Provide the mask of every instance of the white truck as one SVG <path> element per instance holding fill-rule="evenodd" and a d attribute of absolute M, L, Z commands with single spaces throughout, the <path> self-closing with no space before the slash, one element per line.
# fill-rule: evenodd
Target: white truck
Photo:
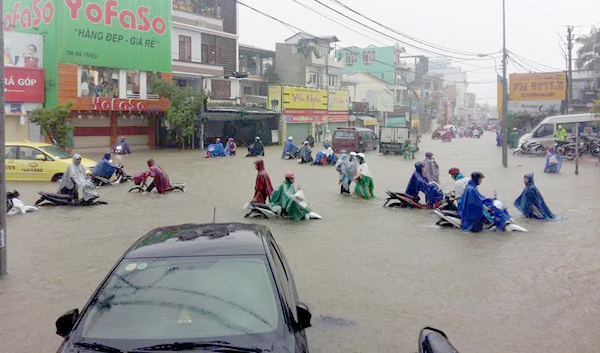
<path fill-rule="evenodd" d="M 404 147 L 407 141 L 412 145 L 414 151 L 418 151 L 418 134 L 414 128 L 404 127 L 380 127 L 380 153 L 384 154 L 388 154 L 392 153 L 397 154 L 404 154 Z"/>

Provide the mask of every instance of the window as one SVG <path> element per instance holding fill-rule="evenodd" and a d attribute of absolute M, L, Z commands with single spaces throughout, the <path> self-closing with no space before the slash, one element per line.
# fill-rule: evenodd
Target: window
<path fill-rule="evenodd" d="M 285 298 L 286 298 L 288 302 L 292 302 L 293 298 L 289 284 L 289 280 L 287 272 L 280 257 L 278 253 L 271 244 L 270 250 L 275 268 L 276 273 L 277 271 L 276 277 L 278 278 L 284 293 L 283 294 Z"/>
<path fill-rule="evenodd" d="M 140 98 L 140 70 L 126 70 L 126 98 Z"/>
<path fill-rule="evenodd" d="M 161 79 L 160 74 L 156 72 L 147 72 L 146 75 L 146 83 L 147 99 L 158 99 L 159 95 L 155 93 L 153 86 L 153 83 Z"/>
<path fill-rule="evenodd" d="M 362 53 L 362 57 L 363 63 L 368 64 L 372 63 L 376 61 L 376 55 L 375 51 L 366 51 Z"/>
<path fill-rule="evenodd" d="M 337 76 L 335 75 L 329 75 L 328 80 L 329 87 L 330 86 L 336 87 L 337 85 Z"/>
<path fill-rule="evenodd" d="M 345 57 L 345 61 L 346 65 L 352 65 L 356 63 L 357 61 L 357 54 L 355 53 L 347 53 Z"/>
<path fill-rule="evenodd" d="M 53 146 L 48 146 L 42 147 L 42 150 L 55 159 L 70 159 L 74 156 L 73 155 L 65 150 L 56 146 L 52 145 Z"/>
<path fill-rule="evenodd" d="M 271 270 L 264 256 L 218 256 L 210 257 L 151 258 L 123 260 L 93 299 L 90 308 L 82 319 L 81 330 L 77 332 L 83 339 L 98 340 L 115 340 L 116 346 L 123 345 L 126 341 L 148 339 L 174 342 L 192 337 L 196 339 L 245 335 L 250 336 L 277 331 L 283 321 L 281 309 Z"/>
<path fill-rule="evenodd" d="M 320 75 L 318 72 L 309 72 L 309 84 L 319 85 L 321 84 Z"/>
<path fill-rule="evenodd" d="M 14 146 L 12 147 L 6 147 L 5 159 L 17 159 L 18 153 L 17 154 L 18 147 Z"/>
<path fill-rule="evenodd" d="M 246 95 L 251 95 L 252 93 L 252 87 L 245 86 L 244 88 L 243 86 L 243 94 Z"/>
<path fill-rule="evenodd" d="M 544 124 L 534 131 L 533 137 L 540 137 L 553 136 L 554 134 L 554 125 L 552 124 Z"/>
<path fill-rule="evenodd" d="M 29 147 L 24 146 L 20 146 L 18 159 L 23 160 L 36 160 L 36 156 L 44 153 L 36 149 Z"/>
<path fill-rule="evenodd" d="M 211 92 L 210 97 L 214 99 L 230 99 L 231 95 L 231 82 L 228 80 L 221 80 L 211 79 Z"/>
<path fill-rule="evenodd" d="M 182 61 L 192 61 L 191 37 L 187 36 L 179 35 L 179 60 Z"/>
<path fill-rule="evenodd" d="M 216 38 L 214 35 L 210 35 L 202 34 L 201 39 L 201 62 L 207 64 L 216 64 Z"/>
<path fill-rule="evenodd" d="M 356 132 L 355 130 L 337 129 L 339 130 L 335 130 L 333 135 L 333 139 L 344 139 L 351 140 L 356 139 Z"/>
<path fill-rule="evenodd" d="M 80 97 L 87 97 L 119 98 L 119 69 L 105 68 L 87 66 L 83 66 L 80 81 Z"/>

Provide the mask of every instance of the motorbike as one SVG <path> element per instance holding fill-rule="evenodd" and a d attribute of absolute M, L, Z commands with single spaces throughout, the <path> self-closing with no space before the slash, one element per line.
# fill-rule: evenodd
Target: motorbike
<path fill-rule="evenodd" d="M 458 353 L 458 351 L 450 342 L 447 336 L 443 331 L 430 327 L 425 327 L 420 331 L 418 340 L 419 346 L 419 353 Z"/>
<path fill-rule="evenodd" d="M 70 194 L 64 194 L 40 192 L 39 191 L 40 199 L 36 201 L 35 206 L 42 206 L 48 205 L 59 206 L 85 206 L 104 205 L 108 203 L 96 200 L 100 197 L 99 196 L 95 189 L 96 188 L 90 180 L 86 180 L 83 186 L 84 194 L 92 195 L 86 199 L 84 198 L 80 199 L 77 192 Z"/>
<path fill-rule="evenodd" d="M 275 219 L 290 219 L 283 211 L 281 207 L 277 206 L 273 206 L 273 207 L 268 204 L 256 203 L 251 203 L 245 204 L 245 208 L 247 211 L 245 218 L 252 218 Z M 293 197 L 300 207 L 307 205 L 304 190 L 300 189 L 295 193 Z M 322 219 L 322 217 L 315 212 L 311 212 L 307 214 L 307 219 Z"/>
<path fill-rule="evenodd" d="M 123 165 L 117 165 L 117 169 L 114 174 L 115 181 L 91 174 L 91 179 L 93 184 L 97 187 L 108 185 L 116 185 L 121 183 L 125 183 L 133 179 L 132 176 L 128 175 L 123 169 Z"/>
<path fill-rule="evenodd" d="M 148 186 L 145 180 L 144 180 L 141 185 L 139 185 L 135 186 L 128 191 L 130 193 L 136 191 L 140 193 L 148 191 Z M 167 192 L 178 191 L 185 192 L 185 183 L 173 183 L 172 185 L 171 183 L 171 189 Z"/>
<path fill-rule="evenodd" d="M 432 134 L 431 139 L 441 139 L 442 137 L 441 133 L 439 131 L 435 130 L 434 130 Z"/>
<path fill-rule="evenodd" d="M 39 208 L 31 206 L 26 206 L 19 198 L 20 195 L 18 191 L 14 190 L 9 190 L 6 192 L 7 198 L 7 215 L 24 214 L 28 212 L 37 211 Z"/>
<path fill-rule="evenodd" d="M 506 232 L 514 231 L 527 232 L 526 229 L 514 223 L 513 219 L 509 215 L 505 206 L 499 200 L 495 199 L 488 199 L 484 201 L 484 212 L 486 217 L 484 223 L 484 229 L 495 231 L 497 231 L 503 226 Z M 460 229 L 462 223 L 458 211 L 435 209 L 434 212 L 439 218 L 435 225 L 444 227 L 448 226 Z"/>
<path fill-rule="evenodd" d="M 546 154 L 546 150 L 544 146 L 539 142 L 530 140 L 531 141 L 525 141 L 519 144 L 517 148 L 513 151 L 513 155 L 516 156 L 531 155 L 541 157 Z"/>
<path fill-rule="evenodd" d="M 421 204 L 419 198 L 414 198 L 404 193 L 394 192 L 387 190 L 386 192 L 388 196 L 383 206 L 383 207 L 398 208 L 432 209 L 433 208 L 438 207 L 444 198 L 444 193 L 436 182 L 430 182 L 427 187 L 427 191 L 426 196 L 427 200 L 427 204 Z"/>
<path fill-rule="evenodd" d="M 295 160 L 299 158 L 299 151 L 294 152 L 296 153 L 286 152 L 285 155 L 284 159 L 289 160 Z"/>

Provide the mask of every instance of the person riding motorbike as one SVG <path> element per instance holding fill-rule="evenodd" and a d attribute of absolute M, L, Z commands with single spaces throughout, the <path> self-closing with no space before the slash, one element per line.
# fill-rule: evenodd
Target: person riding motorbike
<path fill-rule="evenodd" d="M 152 177 L 153 179 L 152 183 L 147 187 L 146 191 L 150 192 L 156 187 L 159 193 L 163 194 L 172 190 L 169 180 L 168 174 L 159 166 L 155 163 L 153 159 L 149 159 L 147 162 L 148 167 L 149 167 L 148 171 L 134 177 L 134 180 L 137 185 L 141 184 L 146 181 L 148 177 Z"/>
<path fill-rule="evenodd" d="M 73 157 L 72 162 L 68 167 L 62 177 L 58 189 L 58 194 L 70 195 L 73 200 L 79 200 L 80 196 L 85 201 L 87 201 L 98 196 L 93 185 L 87 178 L 85 168 L 81 163 L 82 157 L 78 154 L 74 154 Z M 80 195 L 78 189 L 81 189 L 82 193 Z"/>
<path fill-rule="evenodd" d="M 412 176 L 406 189 L 405 194 L 413 199 L 418 203 L 420 200 L 419 192 L 425 193 L 427 206 L 430 208 L 434 208 L 443 198 L 443 193 L 437 183 L 433 182 L 428 182 L 423 173 L 424 171 L 424 166 L 422 162 L 415 162 L 415 171 Z"/>
<path fill-rule="evenodd" d="M 293 220 L 301 220 L 310 218 L 311 209 L 305 201 L 299 201 L 294 197 L 297 191 L 293 184 L 295 180 L 296 174 L 290 171 L 285 173 L 285 181 L 271 194 L 271 205 L 272 209 Z"/>
<path fill-rule="evenodd" d="M 459 201 L 461 198 L 469 182 L 469 180 L 460 172 L 459 168 L 452 168 L 448 171 L 453 180 L 455 181 L 454 186 L 454 198 Z"/>
<path fill-rule="evenodd" d="M 309 144 L 312 149 L 314 146 L 315 140 L 313 136 L 311 135 L 309 135 L 306 140 Z"/>
<path fill-rule="evenodd" d="M 289 140 L 285 143 L 281 158 L 281 159 L 285 159 L 290 158 L 294 159 L 296 158 L 298 153 L 298 149 L 293 143 L 293 137 L 291 136 L 287 138 Z"/>
<path fill-rule="evenodd" d="M 299 151 L 300 163 L 310 163 L 314 160 L 311 154 L 312 152 L 311 148 L 309 146 L 309 141 L 304 141 L 303 145 L 300 149 Z"/>
<path fill-rule="evenodd" d="M 257 136 L 254 143 L 249 146 L 248 147 L 248 152 L 247 157 L 262 156 L 264 156 L 264 146 L 261 141 L 260 137 Z"/>
<path fill-rule="evenodd" d="M 560 145 L 566 143 L 567 138 L 568 136 L 568 132 L 562 125 L 558 125 L 556 134 L 555 136 L 557 140 L 557 144 Z"/>
<path fill-rule="evenodd" d="M 234 156 L 236 155 L 236 151 L 237 145 L 236 147 L 235 139 L 232 137 L 230 137 L 227 142 L 225 148 L 225 152 L 226 156 Z"/>
<path fill-rule="evenodd" d="M 107 152 L 99 162 L 96 165 L 92 171 L 92 175 L 109 180 L 115 172 L 119 167 L 111 162 L 111 154 Z"/>
<path fill-rule="evenodd" d="M 125 136 L 121 136 L 120 139 L 115 145 L 113 149 L 116 154 L 131 154 L 130 148 L 128 144 L 125 140 Z"/>
<path fill-rule="evenodd" d="M 479 172 L 473 172 L 471 175 L 471 179 L 466 188 L 459 203 L 459 207 L 458 209 L 461 220 L 461 227 L 463 231 L 477 232 L 482 231 L 486 218 L 484 210 L 484 202 L 488 199 L 477 191 L 477 186 L 481 184 L 484 175 Z"/>

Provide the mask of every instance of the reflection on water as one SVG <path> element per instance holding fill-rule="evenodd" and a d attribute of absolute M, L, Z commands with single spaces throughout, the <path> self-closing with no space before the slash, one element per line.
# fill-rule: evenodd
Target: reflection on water
<path fill-rule="evenodd" d="M 510 169 L 500 168 L 501 157 L 492 134 L 485 134 L 481 140 L 457 139 L 445 144 L 425 137 L 417 158 L 422 159 L 426 150 L 434 153 L 440 166 L 442 187 L 448 191 L 453 185 L 446 171 L 451 167 L 460 167 L 466 175 L 477 169 L 486 175 L 480 192 L 491 197 L 496 190 L 501 201 L 510 206 L 523 189 L 523 173 L 536 172 L 536 183 L 553 212 L 565 216 L 562 222 L 543 222 L 523 219 L 512 206 L 509 210 L 517 223 L 528 229 L 529 233 L 500 234 L 496 233 L 466 234 L 456 230 L 433 228 L 436 218 L 430 211 L 384 209 L 385 190 L 404 191 L 413 170 L 413 163 L 398 156 L 382 156 L 369 152 L 366 157 L 374 179 L 377 199 L 365 201 L 339 195 L 338 176 L 333 167 L 301 165 L 279 159 L 281 147 L 266 148 L 265 166 L 275 187 L 288 169 L 294 171 L 314 211 L 322 215 L 324 220 L 294 223 L 285 221 L 252 221 L 268 225 L 292 266 L 301 301 L 308 303 L 318 326 L 307 331 L 312 352 L 381 352 L 414 351 L 419 328 L 430 324 L 446 331 L 459 351 L 518 352 L 573 352 L 600 346 L 600 337 L 578 334 L 600 330 L 599 316 L 598 253 L 599 169 L 585 162 L 578 177 L 571 162 L 563 165 L 563 175 L 544 175 L 542 158 L 509 158 Z M 54 320 L 67 309 L 81 308 L 116 260 L 138 237 L 155 228 L 174 224 L 212 222 L 215 207 L 217 222 L 245 221 L 242 206 L 252 198 L 256 171 L 251 158 L 205 159 L 201 151 L 155 151 L 126 156 L 122 162 L 130 175 L 145 169 L 145 160 L 151 156 L 170 174 L 172 182 L 186 182 L 186 194 L 128 194 L 126 185 L 99 189 L 100 197 L 110 205 L 87 208 L 43 208 L 40 212 L 10 218 L 8 236 L 10 276 L 0 282 L 0 331 L 7 333 L 0 338 L 0 347 L 11 347 L 11 352 L 53 352 L 61 340 L 54 333 Z M 27 205 L 36 202 L 36 191 L 55 191 L 55 183 L 9 183 L 8 187 L 18 189 Z M 354 325 L 340 325 L 326 317 L 347 320 Z"/>

